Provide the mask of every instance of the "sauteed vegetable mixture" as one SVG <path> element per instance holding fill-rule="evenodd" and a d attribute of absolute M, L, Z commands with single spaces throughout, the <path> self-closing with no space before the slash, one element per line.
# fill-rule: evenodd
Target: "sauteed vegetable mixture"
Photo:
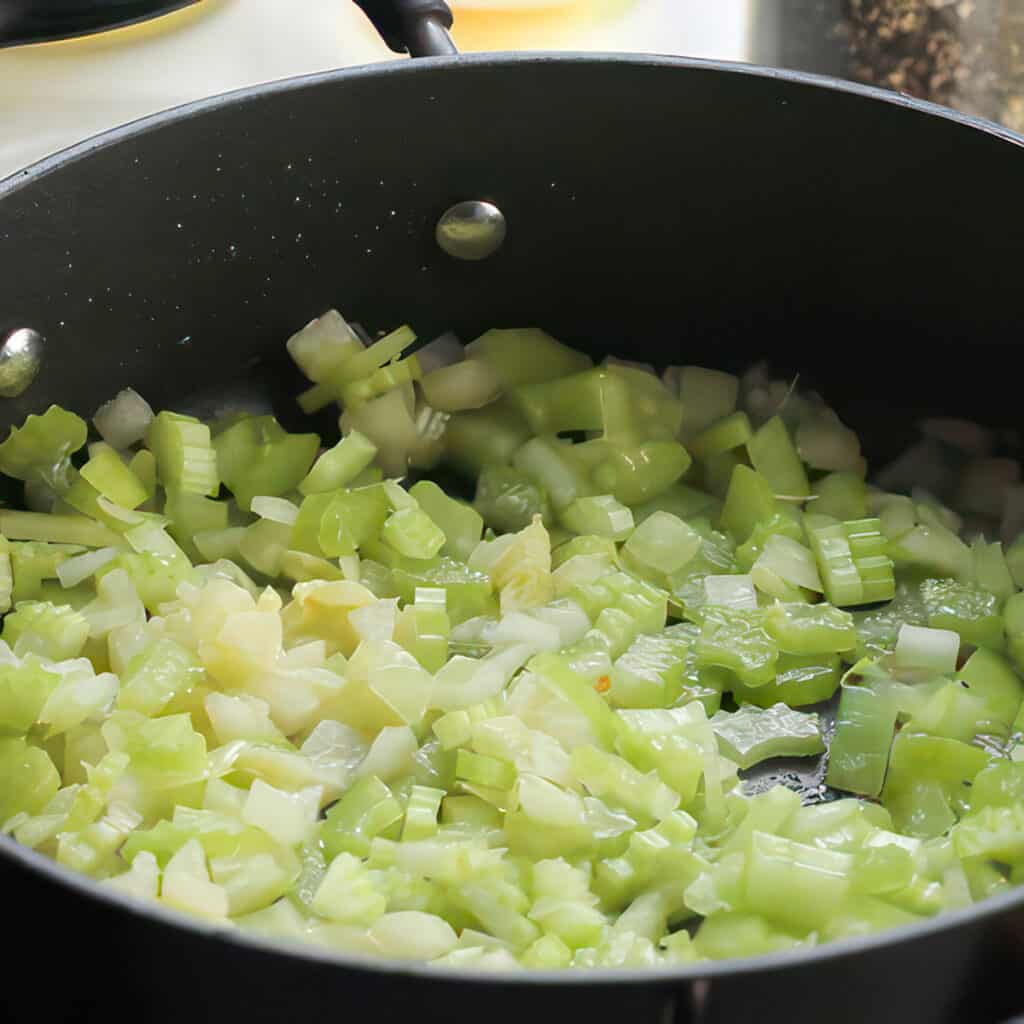
<path fill-rule="evenodd" d="M 230 412 L 208 423 L 121 392 L 88 423 L 58 406 L 30 417 L 0 445 L 0 472 L 24 485 L 24 509 L 0 508 L 0 819 L 4 833 L 104 885 L 233 928 L 360 953 L 483 968 L 632 967 L 761 954 L 872 932 L 964 906 L 1024 880 L 1024 592 L 1024 486 L 988 431 L 956 420 L 927 420 L 912 451 L 870 478 L 858 439 L 821 397 L 756 367 L 741 378 L 693 366 L 653 369 L 612 359 L 599 366 L 537 329 L 491 330 L 467 346 L 448 334 L 419 349 L 408 326 L 373 341 L 332 310 L 293 335 L 286 347 L 311 384 L 297 401 L 309 413 L 338 405 L 341 440 L 286 432 L 272 416 Z M 762 760 L 822 755 L 822 783 L 795 789 L 745 778 Z M 435 466 L 466 481 L 465 501 L 428 478 Z M 837 700 L 834 733 L 817 712 Z"/>

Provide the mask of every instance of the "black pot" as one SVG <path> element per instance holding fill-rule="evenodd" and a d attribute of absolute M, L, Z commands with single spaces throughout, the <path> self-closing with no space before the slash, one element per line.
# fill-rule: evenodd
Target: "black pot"
<path fill-rule="evenodd" d="M 85 0 L 0 0 L 0 47 L 66 38 L 94 33 L 150 19 L 193 4 L 200 0 Z"/>
<path fill-rule="evenodd" d="M 90 415 L 98 403 L 129 383 L 157 404 L 193 402 L 198 391 L 237 386 L 243 368 L 289 412 L 293 380 L 280 355 L 293 328 L 334 304 L 372 330 L 408 320 L 425 336 L 450 326 L 468 338 L 489 325 L 540 324 L 576 346 L 654 362 L 739 366 L 763 357 L 819 380 L 878 458 L 900 447 L 920 411 L 953 412 L 1011 428 L 1019 418 L 1018 277 L 1024 262 L 1024 155 L 1019 138 L 998 128 L 890 94 L 799 74 L 666 58 L 558 55 L 445 58 L 346 71 L 259 87 L 159 115 L 77 147 L 0 183 L 0 332 L 30 326 L 46 338 L 42 373 L 22 396 L 0 400 L 3 426 L 57 401 Z M 909 928 L 789 955 L 650 972 L 483 976 L 363 961 L 306 948 L 289 951 L 129 903 L 3 839 L 0 860 L 11 937 L 3 999 L 7 1018 L 88 1021 L 246 1020 L 247 1024 L 354 1014 L 434 1020 L 580 1018 L 727 1022 L 999 1021 L 1021 1006 L 1015 971 L 1021 963 L 1024 890 Z M 478 263 L 453 260 L 435 245 L 436 220 L 453 202 L 489 199 L 507 216 L 508 237 L 498 253 Z M 44 985 L 28 983 L 42 965 Z"/>

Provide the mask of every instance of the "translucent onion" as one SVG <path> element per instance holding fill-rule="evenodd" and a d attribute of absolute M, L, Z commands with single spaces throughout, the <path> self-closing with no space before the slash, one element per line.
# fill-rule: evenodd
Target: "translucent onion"
<path fill-rule="evenodd" d="M 116 397 L 100 406 L 93 418 L 93 422 L 103 439 L 112 447 L 118 450 L 123 450 L 140 441 L 154 417 L 153 409 L 140 395 L 131 388 L 127 388 L 118 393 Z"/>

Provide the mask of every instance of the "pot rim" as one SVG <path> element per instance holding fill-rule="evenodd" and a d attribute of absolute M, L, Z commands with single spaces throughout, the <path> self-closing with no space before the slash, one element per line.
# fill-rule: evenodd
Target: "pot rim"
<path fill-rule="evenodd" d="M 339 951 L 315 945 L 240 933 L 104 887 L 5 836 L 0 836 L 0 857 L 59 884 L 88 899 L 114 905 L 154 922 L 264 953 L 287 956 L 386 976 L 480 985 L 509 984 L 517 987 L 556 984 L 569 987 L 614 984 L 669 986 L 736 975 L 756 975 L 848 958 L 985 921 L 1024 906 L 1024 886 L 922 921 L 871 934 L 754 957 L 646 968 L 601 968 L 584 971 L 548 970 L 502 971 L 431 966 Z M 258 101 L 261 97 L 341 82 L 388 76 L 410 77 L 463 68 L 515 68 L 542 65 L 640 67 L 736 74 L 853 95 L 940 119 L 1024 149 L 1024 136 L 991 121 L 901 94 L 829 76 L 728 61 L 649 54 L 556 52 L 523 53 L 509 52 L 390 61 L 282 79 L 221 94 L 164 110 L 103 132 L 42 159 L 0 181 L 0 199 L 92 154 L 170 124 L 174 124 L 223 108 Z"/>

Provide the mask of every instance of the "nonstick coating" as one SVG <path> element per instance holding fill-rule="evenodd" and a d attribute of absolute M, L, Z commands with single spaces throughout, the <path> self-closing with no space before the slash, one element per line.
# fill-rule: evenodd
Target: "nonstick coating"
<path fill-rule="evenodd" d="M 44 372 L 24 396 L 0 404 L 0 428 L 57 401 L 88 415 L 119 388 L 131 384 L 157 405 L 211 408 L 260 398 L 292 421 L 296 376 L 281 357 L 282 342 L 294 328 L 333 304 L 374 331 L 408 320 L 425 338 L 450 326 L 468 339 L 486 326 L 538 324 L 579 347 L 663 364 L 689 362 L 735 368 L 763 359 L 821 385 L 880 460 L 902 448 L 922 411 L 964 415 L 1013 429 L 1019 410 L 1019 274 L 1024 261 L 1021 140 L 1001 129 L 881 92 L 795 74 L 663 58 L 488 55 L 361 69 L 260 87 L 153 118 L 76 148 L 0 184 L 0 330 L 31 326 L 47 336 Z M 910 929 L 779 958 L 708 965 L 656 974 L 630 972 L 478 978 L 338 960 L 313 949 L 289 955 L 126 904 L 3 840 L 0 857 L 10 934 L 4 1002 L 10 1019 L 81 1021 L 280 1020 L 354 1013 L 382 1018 L 519 1020 L 525 1015 L 691 1021 L 997 1021 L 1015 1009 L 1024 896 L 1017 894 Z M 508 242 L 490 261 L 463 265 L 443 255 L 432 242 L 435 220 L 452 202 L 482 198 L 496 202 L 508 217 Z"/>

